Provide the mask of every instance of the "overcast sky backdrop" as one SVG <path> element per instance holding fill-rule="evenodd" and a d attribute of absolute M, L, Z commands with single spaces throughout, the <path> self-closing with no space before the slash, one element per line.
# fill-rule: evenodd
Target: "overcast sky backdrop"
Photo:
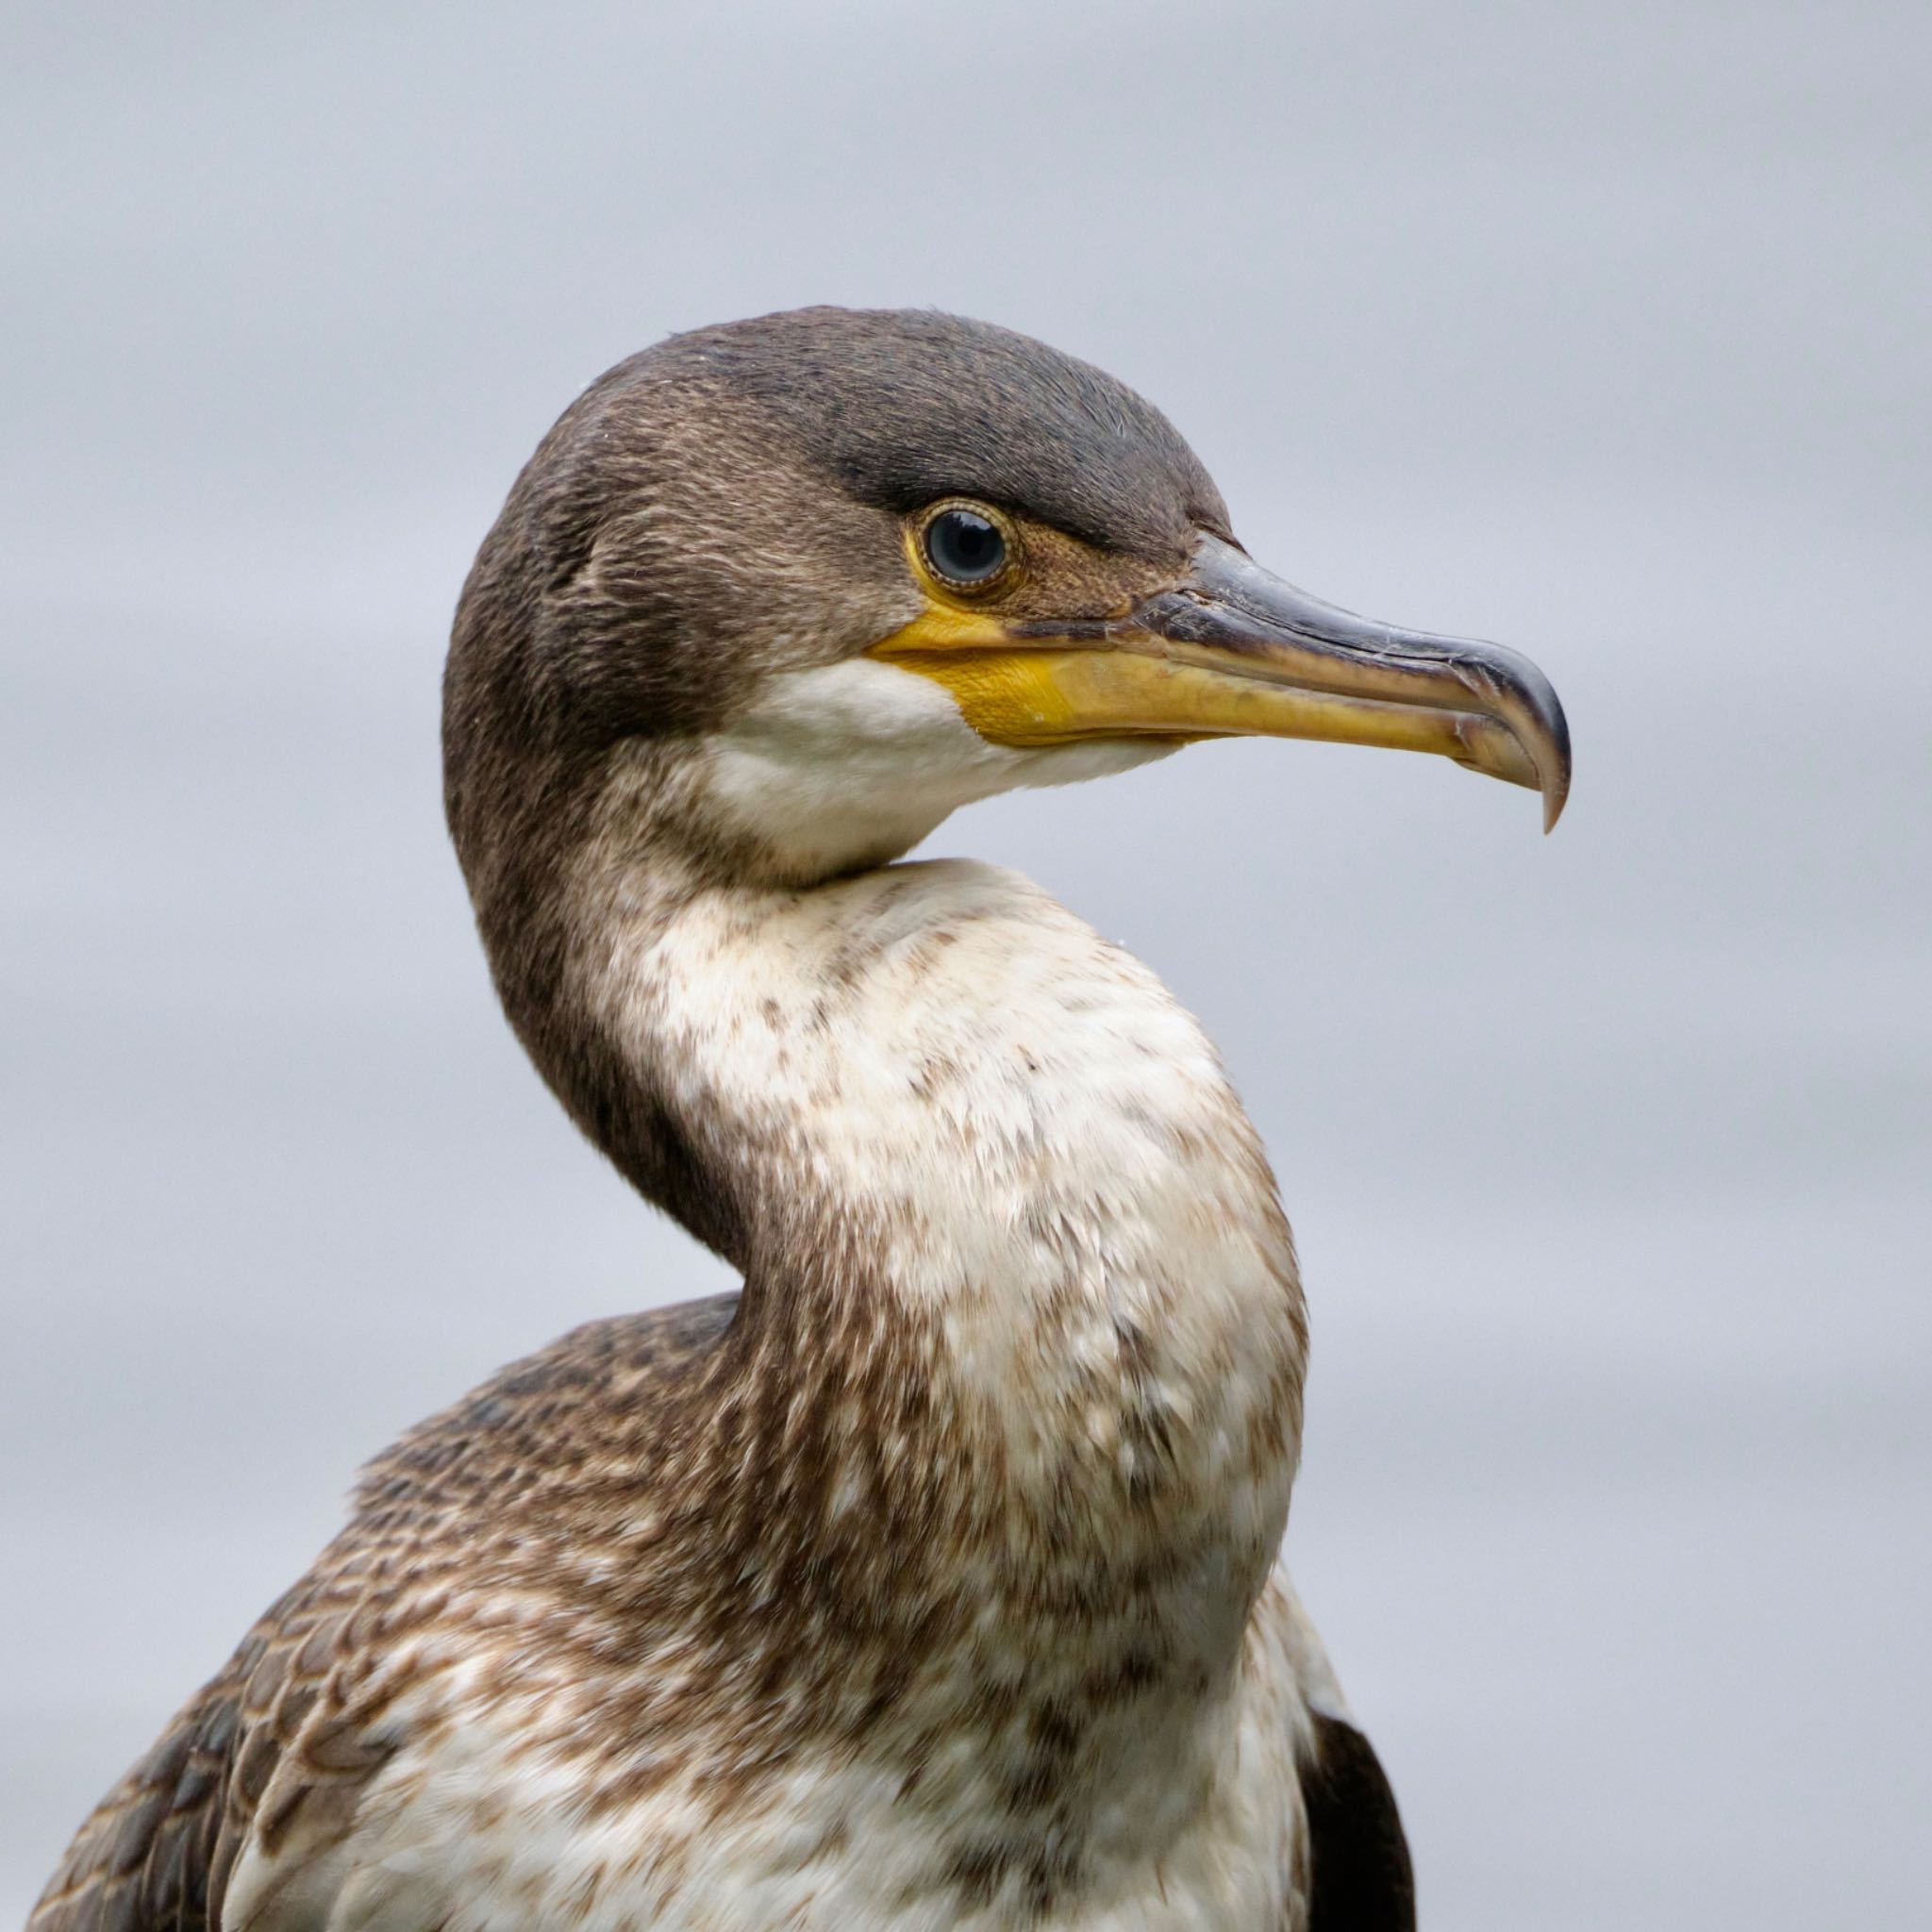
<path fill-rule="evenodd" d="M 1021 866 L 1154 963 L 1216 1034 L 1274 1154 L 1302 1246 L 1316 1330 L 1307 1459 L 1290 1540 L 1304 1591 L 1402 1795 L 1436 1932 L 1921 1924 L 1932 1793 L 1932 148 L 1926 19 L 1907 6 L 1736 4 L 397 7 L 15 7 L 0 27 L 0 1921 L 17 1922 L 79 1817 L 332 1530 L 353 1466 L 406 1424 L 582 1318 L 723 1287 L 721 1268 L 627 1194 L 539 1087 L 496 1013 L 440 817 L 436 692 L 448 615 L 472 551 L 540 432 L 601 368 L 672 329 L 797 303 L 939 304 L 1036 332 L 1140 386 L 1193 438 L 1258 558 L 1355 608 L 1527 649 L 1561 690 L 1578 745 L 1574 800 L 1549 841 L 1529 796 L 1426 760 L 1278 742 L 1200 749 L 1124 781 L 981 807 L 933 841 Z"/>

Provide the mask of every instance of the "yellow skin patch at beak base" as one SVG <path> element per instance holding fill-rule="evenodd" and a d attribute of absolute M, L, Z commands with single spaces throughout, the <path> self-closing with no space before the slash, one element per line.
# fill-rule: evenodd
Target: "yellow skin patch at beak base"
<path fill-rule="evenodd" d="M 969 725 L 991 742 L 1015 746 L 1058 744 L 1091 735 L 1055 677 L 1055 662 L 1072 653 L 1017 647 L 1003 625 L 987 613 L 958 608 L 936 601 L 915 621 L 871 647 L 867 655 L 929 677 L 950 691 Z"/>
<path fill-rule="evenodd" d="M 1056 674 L 1061 653 L 966 649 L 930 658 L 899 657 L 882 649 L 874 655 L 932 678 L 951 693 L 969 725 L 989 741 L 1010 746 L 1041 746 L 1066 743 L 1093 734 L 1093 727 L 1080 719 Z"/>

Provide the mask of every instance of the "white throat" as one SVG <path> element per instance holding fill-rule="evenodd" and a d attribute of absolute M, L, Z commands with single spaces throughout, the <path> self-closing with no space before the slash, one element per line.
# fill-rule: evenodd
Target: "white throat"
<path fill-rule="evenodd" d="M 728 728 L 711 737 L 705 746 L 707 804 L 725 826 L 758 840 L 781 868 L 809 878 L 880 864 L 909 850 L 960 806 L 1009 790 L 1059 785 L 1116 774 L 1172 754 L 1172 741 L 1112 739 L 1024 748 L 992 743 L 966 723 L 953 696 L 936 681 L 901 667 L 861 657 L 771 676 Z"/>

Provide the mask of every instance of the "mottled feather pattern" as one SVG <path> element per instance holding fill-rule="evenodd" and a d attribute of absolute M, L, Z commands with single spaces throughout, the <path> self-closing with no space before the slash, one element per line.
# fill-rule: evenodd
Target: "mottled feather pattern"
<path fill-rule="evenodd" d="M 671 1381 L 716 1344 L 737 1298 L 725 1296 L 586 1326 L 411 1432 L 364 1472 L 353 1518 L 303 1580 L 262 1616 L 225 1668 L 190 1703 L 81 1827 L 28 1923 L 34 1932 L 216 1932 L 231 1866 L 251 1832 L 272 1855 L 298 1829 L 312 1844 L 347 1826 L 360 1789 L 404 1740 L 384 1723 L 398 1695 L 460 1650 L 466 1623 L 486 1621 L 459 1583 L 493 1540 L 515 1541 L 517 1517 L 541 1506 L 542 1476 L 569 1480 L 573 1444 L 600 1402 L 650 1411 L 655 1383 Z M 436 1641 L 424 1645 L 419 1633 L 434 1623 Z"/>

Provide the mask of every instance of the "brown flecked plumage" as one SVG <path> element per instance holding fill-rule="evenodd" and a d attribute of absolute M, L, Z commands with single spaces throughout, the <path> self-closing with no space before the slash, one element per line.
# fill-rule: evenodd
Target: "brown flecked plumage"
<path fill-rule="evenodd" d="M 83 1826 L 32 1919 L 32 1932 L 527 1932 L 1042 1924 L 1335 1932 L 1412 1925 L 1412 1890 L 1393 1801 L 1276 1560 L 1299 1445 L 1307 1329 L 1293 1251 L 1263 1152 L 1208 1043 L 1150 974 L 1026 882 L 974 865 L 889 865 L 966 797 L 1124 768 L 1194 735 L 1184 722 L 1003 736 L 1041 641 L 1095 655 L 1170 648 L 1176 690 L 1199 663 L 1316 641 L 1366 681 L 1351 730 L 1385 741 L 1375 709 L 1471 712 L 1442 749 L 1560 799 L 1568 761 L 1554 697 L 1518 659 L 1409 634 L 1324 633 L 1325 607 L 1269 605 L 1208 475 L 1166 420 L 1111 377 L 1008 332 L 942 316 L 810 310 L 679 337 L 613 370 L 565 413 L 520 477 L 464 588 L 445 682 L 448 816 L 506 1014 L 571 1117 L 637 1188 L 740 1268 L 741 1294 L 584 1326 L 410 1433 L 364 1472 L 349 1524 Z M 936 506 L 965 498 L 1023 554 L 990 598 L 935 588 L 914 553 Z M 961 657 L 938 683 L 878 654 L 935 625 L 955 643 L 972 622 L 993 685 Z"/>

